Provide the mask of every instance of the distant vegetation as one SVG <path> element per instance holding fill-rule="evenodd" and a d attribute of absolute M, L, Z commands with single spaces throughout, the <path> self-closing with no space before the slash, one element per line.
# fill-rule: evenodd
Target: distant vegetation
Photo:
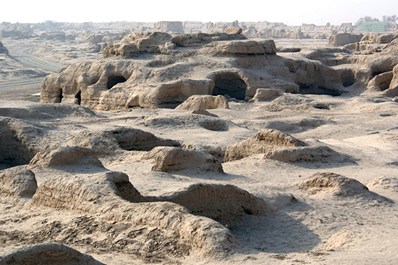
<path fill-rule="evenodd" d="M 397 20 L 398 22 L 398 18 L 395 14 L 390 16 L 383 16 L 381 22 L 379 19 L 370 17 L 371 16 L 366 16 L 359 19 L 355 24 L 355 26 L 359 27 L 362 32 L 378 32 L 393 31 L 398 29 Z"/>

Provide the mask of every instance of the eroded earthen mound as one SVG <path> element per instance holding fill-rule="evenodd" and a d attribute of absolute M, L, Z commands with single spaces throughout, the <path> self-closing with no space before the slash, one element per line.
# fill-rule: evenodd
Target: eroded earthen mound
<path fill-rule="evenodd" d="M 244 190 L 232 185 L 200 184 L 194 184 L 182 190 L 178 191 L 166 196 L 157 197 L 156 200 L 170 201 L 181 205 L 187 208 L 191 213 L 211 218 L 225 225 L 231 226 L 237 224 L 247 215 L 262 215 L 271 210 L 266 203 L 261 199 L 256 197 Z"/>
<path fill-rule="evenodd" d="M 296 133 L 300 132 L 307 131 L 314 129 L 326 124 L 333 124 L 333 121 L 330 119 L 313 116 L 307 116 L 303 118 L 284 118 L 281 120 L 277 119 L 264 122 L 264 127 L 271 129 L 279 130 L 285 132 L 292 132 Z"/>
<path fill-rule="evenodd" d="M 227 148 L 225 154 L 225 161 L 231 161 L 236 160 L 255 154 L 268 153 L 276 149 L 283 147 L 294 147 L 305 146 L 305 143 L 289 135 L 277 130 L 268 129 L 259 132 L 252 138 L 233 145 Z"/>
<path fill-rule="evenodd" d="M 382 177 L 375 179 L 368 184 L 367 185 L 367 186 L 372 187 L 380 187 L 384 189 L 390 190 L 398 192 L 398 178 L 394 177 Z"/>
<path fill-rule="evenodd" d="M 188 99 L 178 106 L 177 105 L 176 109 L 185 110 L 193 110 L 191 111 L 198 110 L 212 109 L 221 108 L 227 108 L 228 110 L 229 106 L 227 100 L 224 96 L 198 95 L 194 95 L 188 98 Z"/>
<path fill-rule="evenodd" d="M 342 155 L 327 146 L 321 145 L 316 145 L 314 146 L 306 146 L 300 147 L 282 148 L 278 149 L 267 152 L 264 156 L 265 158 L 270 159 L 276 160 L 284 162 L 326 162 L 333 161 L 338 158 Z M 344 161 L 348 162 L 349 160 Z"/>
<path fill-rule="evenodd" d="M 181 144 L 175 140 L 160 138 L 149 132 L 134 128 L 126 127 L 116 127 L 118 128 L 93 130 L 83 130 L 72 136 L 69 141 L 66 142 L 66 145 L 77 146 L 93 150 L 98 157 L 112 155 L 121 150 L 132 151 L 149 151 L 158 146 L 173 146 L 177 147 Z"/>
<path fill-rule="evenodd" d="M 224 119 L 199 113 L 194 115 L 190 114 L 191 115 L 173 115 L 162 117 L 151 117 L 145 120 L 145 125 L 150 127 L 159 128 L 169 129 L 182 128 L 202 128 L 213 131 L 229 131 L 229 123 Z"/>
<path fill-rule="evenodd" d="M 310 98 L 304 95 L 284 94 L 265 105 L 260 107 L 260 108 L 264 110 L 273 112 L 286 111 L 308 111 L 308 112 L 316 110 L 329 110 L 333 108 L 335 104 L 328 102 L 317 101 Z"/>
<path fill-rule="evenodd" d="M 254 101 L 264 101 L 276 98 L 276 97 L 280 96 L 281 92 L 279 90 L 270 88 L 258 88 L 256 91 L 256 93 L 253 98 Z"/>
<path fill-rule="evenodd" d="M 143 200 L 141 195 L 131 184 L 127 175 L 120 172 L 107 171 L 95 173 L 88 175 L 82 174 L 73 176 L 67 173 L 62 171 L 60 176 L 44 181 L 39 187 L 33 199 L 33 204 L 47 206 L 58 209 L 74 209 L 86 212 L 95 212 L 103 210 L 99 208 L 95 210 L 95 204 L 99 205 L 106 204 L 107 200 L 123 199 L 132 202 L 139 202 Z"/>
<path fill-rule="evenodd" d="M 96 156 L 100 157 L 104 156 L 113 155 L 121 148 L 116 138 L 111 131 L 98 130 L 92 131 L 88 130 L 84 130 L 78 132 L 70 137 L 70 139 L 64 144 L 71 146 L 77 146 L 92 150 Z"/>
<path fill-rule="evenodd" d="M 175 171 L 193 169 L 191 170 L 208 171 L 223 172 L 222 166 L 220 162 L 214 157 L 208 153 L 203 152 L 199 151 L 180 148 L 174 147 L 157 147 L 144 156 L 145 159 L 154 159 L 155 162 L 151 170 L 157 171 L 161 171 L 168 172 Z"/>
<path fill-rule="evenodd" d="M 317 173 L 303 181 L 298 188 L 306 192 L 310 195 L 330 195 L 345 198 L 354 197 L 365 198 L 374 200 L 389 201 L 389 200 L 373 192 L 369 191 L 367 187 L 358 181 L 338 174 L 332 173 Z"/>
<path fill-rule="evenodd" d="M 319 193 L 329 193 L 338 196 L 348 196 L 362 194 L 365 192 L 368 192 L 368 188 L 357 180 L 348 178 L 338 174 L 332 173 L 316 173 L 300 184 L 299 188 L 306 191 L 311 195 Z"/>
<path fill-rule="evenodd" d="M 185 208 L 177 204 L 169 202 L 144 202 L 149 200 L 142 197 L 129 181 L 127 175 L 119 172 L 105 172 L 72 174 L 64 171 L 59 171 L 54 177 L 42 182 L 33 198 L 33 206 L 45 206 L 57 209 L 72 210 L 96 215 L 110 221 L 130 223 L 131 231 L 135 231 L 134 226 L 145 227 L 140 233 L 130 232 L 129 241 L 133 238 L 140 241 L 142 246 L 155 243 L 162 245 L 161 238 L 167 238 L 176 248 L 166 248 L 173 256 L 172 249 L 185 249 L 186 252 L 208 257 L 223 257 L 234 247 L 236 241 L 228 229 L 213 220 L 188 213 Z M 150 237 L 155 229 L 158 235 L 156 238 Z"/>
<path fill-rule="evenodd" d="M 43 243 L 45 244 L 40 244 L 22 248 L 12 252 L 0 258 L 0 265 L 6 265 L 10 264 L 17 265 L 76 265 L 105 265 L 92 257 L 62 244 L 52 243 Z"/>
<path fill-rule="evenodd" d="M 66 146 L 64 147 L 60 147 L 56 149 L 47 151 L 42 151 L 36 154 L 30 162 L 31 167 L 41 167 L 60 168 L 70 166 L 87 166 L 91 167 L 93 166 L 102 168 L 103 166 L 100 160 L 95 156 L 94 152 L 90 149 L 74 146 Z"/>
<path fill-rule="evenodd" d="M 34 194 L 37 188 L 37 184 L 35 174 L 25 166 L 19 166 L 0 171 L 0 197 L 25 198 L 31 198 Z"/>
<path fill-rule="evenodd" d="M 58 119 L 63 118 L 63 119 L 71 117 L 78 118 L 94 118 L 98 116 L 91 110 L 82 106 L 74 104 L 52 104 L 48 103 L 46 104 L 35 104 L 25 107 L 12 107 L 0 108 L 0 116 L 4 116 L 27 120 L 44 119 Z"/>
<path fill-rule="evenodd" d="M 356 234 L 352 231 L 348 230 L 343 230 L 334 234 L 322 245 L 321 249 L 324 250 L 331 251 L 335 251 L 335 250 L 350 246 L 355 239 L 356 238 Z"/>

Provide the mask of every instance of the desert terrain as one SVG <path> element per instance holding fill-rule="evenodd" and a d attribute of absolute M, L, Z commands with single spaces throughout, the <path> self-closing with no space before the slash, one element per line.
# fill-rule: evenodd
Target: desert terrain
<path fill-rule="evenodd" d="M 247 38 L 239 28 L 224 28 L 224 32 L 201 33 L 125 32 L 96 42 L 92 36 L 65 40 L 28 38 L 24 39 L 2 38 L 5 49 L 0 56 L 0 264 L 311 264 L 397 264 L 398 225 L 398 34 L 394 32 L 382 34 L 335 33 L 330 39 Z"/>

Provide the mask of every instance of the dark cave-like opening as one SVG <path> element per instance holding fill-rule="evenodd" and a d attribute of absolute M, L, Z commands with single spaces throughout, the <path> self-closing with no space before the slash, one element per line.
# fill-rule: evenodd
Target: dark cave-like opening
<path fill-rule="evenodd" d="M 15 166 L 28 164 L 35 154 L 27 148 L 15 134 L 12 129 L 10 129 L 6 123 L 0 121 L 0 135 L 1 133 L 0 142 L 0 170 L 3 169 Z"/>
<path fill-rule="evenodd" d="M 341 77 L 342 83 L 344 87 L 349 87 L 353 85 L 356 81 L 355 76 L 352 70 L 348 69 L 346 70 L 345 70 L 341 73 Z"/>
<path fill-rule="evenodd" d="M 212 95 L 227 95 L 230 97 L 235 98 L 239 100 L 243 100 L 247 97 L 246 96 L 247 85 L 237 73 L 227 72 L 223 73 L 218 73 L 214 78 L 214 83 L 215 83 L 214 87 L 212 91 Z"/>
<path fill-rule="evenodd" d="M 108 78 L 107 85 L 107 89 L 111 89 L 114 86 L 119 83 L 123 83 L 127 81 L 127 79 L 125 77 L 121 76 L 109 76 Z"/>
<path fill-rule="evenodd" d="M 76 104 L 81 105 L 81 90 L 79 90 L 75 95 L 75 100 Z"/>
<path fill-rule="evenodd" d="M 61 89 L 59 89 L 58 94 L 57 102 L 55 103 L 61 103 L 63 98 L 63 90 Z"/>

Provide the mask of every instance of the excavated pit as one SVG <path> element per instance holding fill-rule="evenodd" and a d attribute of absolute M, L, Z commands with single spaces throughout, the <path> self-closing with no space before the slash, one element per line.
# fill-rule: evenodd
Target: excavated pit
<path fill-rule="evenodd" d="M 15 132 L 9 127 L 6 121 L 0 121 L 0 169 L 3 169 L 20 165 L 24 165 L 29 163 L 29 162 L 34 156 L 33 152 L 28 149 L 17 136 Z"/>
<path fill-rule="evenodd" d="M 116 139 L 120 148 L 121 148 L 127 151 L 133 151 L 131 150 L 140 151 L 149 151 L 158 146 L 180 146 L 180 143 L 177 141 L 167 139 L 157 138 L 154 134 L 137 129 L 131 128 L 120 128 L 111 131 L 113 135 Z"/>

